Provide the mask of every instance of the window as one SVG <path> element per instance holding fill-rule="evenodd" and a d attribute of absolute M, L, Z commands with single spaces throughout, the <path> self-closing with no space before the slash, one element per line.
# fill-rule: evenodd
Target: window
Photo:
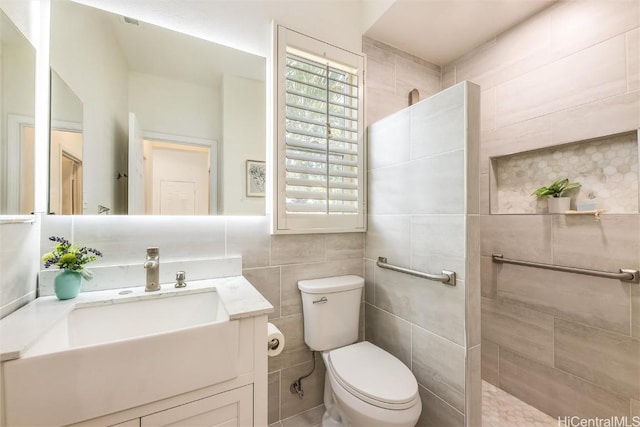
<path fill-rule="evenodd" d="M 281 233 L 365 231 L 364 134 L 363 57 L 279 26 L 277 36 L 277 146 L 275 164 L 276 184 L 275 197 L 274 232 Z"/>

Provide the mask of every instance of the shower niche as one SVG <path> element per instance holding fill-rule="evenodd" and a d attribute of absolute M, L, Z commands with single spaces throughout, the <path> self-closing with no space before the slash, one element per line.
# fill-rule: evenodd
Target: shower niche
<path fill-rule="evenodd" d="M 595 203 L 596 209 L 601 209 L 608 213 L 639 213 L 639 176 L 638 131 L 624 133 L 508 155 L 490 158 L 490 210 L 491 214 L 524 214 L 547 213 L 547 204 L 544 198 L 538 199 L 531 193 L 539 187 L 548 185 L 558 178 L 567 178 L 572 182 L 579 182 L 582 187 L 569 191 L 566 195 L 571 197 L 571 209 L 575 210 L 578 203 L 588 202 Z"/>

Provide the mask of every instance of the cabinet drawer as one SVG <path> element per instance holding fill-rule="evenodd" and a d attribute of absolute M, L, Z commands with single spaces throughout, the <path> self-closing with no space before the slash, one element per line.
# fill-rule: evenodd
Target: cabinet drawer
<path fill-rule="evenodd" d="M 253 425 L 253 385 L 249 385 L 192 402 L 146 416 L 141 418 L 141 427 L 179 426 L 202 427 L 230 427 L 235 426 L 244 427 Z"/>

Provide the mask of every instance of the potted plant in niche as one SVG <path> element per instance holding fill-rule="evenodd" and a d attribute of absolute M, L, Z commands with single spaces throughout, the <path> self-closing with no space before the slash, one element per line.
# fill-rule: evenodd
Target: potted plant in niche
<path fill-rule="evenodd" d="M 45 269 L 54 265 L 59 267 L 62 271 L 54 278 L 54 288 L 56 296 L 61 300 L 71 299 L 76 297 L 79 293 L 82 277 L 90 281 L 92 277 L 92 273 L 83 266 L 95 260 L 99 257 L 102 257 L 102 252 L 92 248 L 74 246 L 67 240 L 60 237 L 52 236 L 48 239 L 57 243 L 54 250 L 45 254 L 42 258 Z"/>
<path fill-rule="evenodd" d="M 563 179 L 558 179 L 548 186 L 544 186 L 539 188 L 531 194 L 539 198 L 548 196 L 548 209 L 549 213 L 562 213 L 570 209 L 570 197 L 563 196 L 566 191 L 577 188 L 581 186 L 581 184 L 577 182 L 569 182 L 568 177 Z"/>

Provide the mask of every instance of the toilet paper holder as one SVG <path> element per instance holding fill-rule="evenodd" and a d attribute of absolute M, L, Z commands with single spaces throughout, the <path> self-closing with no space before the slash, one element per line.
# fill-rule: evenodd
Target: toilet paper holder
<path fill-rule="evenodd" d="M 269 357 L 274 357 L 279 355 L 283 351 L 286 344 L 285 336 L 282 333 L 276 326 L 271 323 L 268 323 L 267 328 L 267 353 Z"/>
<path fill-rule="evenodd" d="M 268 350 L 272 350 L 277 349 L 280 344 L 280 340 L 276 339 L 278 338 L 274 338 L 269 341 L 268 342 Z"/>

